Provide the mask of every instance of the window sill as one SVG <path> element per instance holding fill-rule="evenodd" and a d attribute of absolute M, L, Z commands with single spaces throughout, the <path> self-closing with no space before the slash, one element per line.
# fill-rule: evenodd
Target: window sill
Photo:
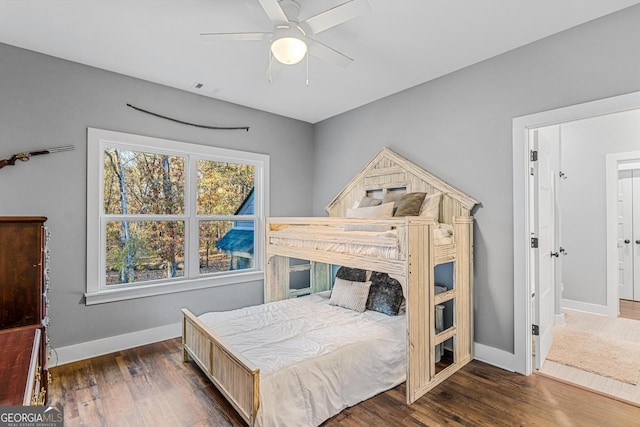
<path fill-rule="evenodd" d="M 236 272 L 229 275 L 191 279 L 186 279 L 176 282 L 147 285 L 136 287 L 118 288 L 85 293 L 85 305 L 92 305 L 132 299 L 149 297 L 174 293 L 242 283 L 254 281 L 264 280 L 264 271 L 249 271 L 251 272 L 240 273 Z"/>

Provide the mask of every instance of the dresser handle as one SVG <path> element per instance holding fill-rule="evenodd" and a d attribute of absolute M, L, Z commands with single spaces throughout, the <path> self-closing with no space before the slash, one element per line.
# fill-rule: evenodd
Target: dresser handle
<path fill-rule="evenodd" d="M 39 393 L 38 392 L 37 405 L 39 406 L 43 406 L 45 402 L 46 390 L 43 388 L 42 387 Z"/>

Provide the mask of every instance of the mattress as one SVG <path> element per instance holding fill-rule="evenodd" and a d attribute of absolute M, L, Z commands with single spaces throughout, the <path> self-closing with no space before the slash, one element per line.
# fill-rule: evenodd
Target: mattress
<path fill-rule="evenodd" d="M 260 369 L 260 405 L 256 420 L 257 426 L 316 426 L 343 410 L 405 381 L 406 373 L 406 315 L 390 316 L 374 311 L 357 312 L 328 304 L 328 293 L 318 294 L 225 312 L 206 313 L 198 317 L 217 334 L 228 348 L 241 354 Z"/>
<path fill-rule="evenodd" d="M 397 260 L 399 256 L 397 230 L 379 231 L 346 231 L 340 228 L 308 226 L 310 227 L 290 226 L 270 233 L 269 243 L 275 245 L 354 255 Z M 434 244 L 439 245 L 453 244 L 453 227 L 448 224 L 439 224 L 433 229 L 434 237 Z"/>

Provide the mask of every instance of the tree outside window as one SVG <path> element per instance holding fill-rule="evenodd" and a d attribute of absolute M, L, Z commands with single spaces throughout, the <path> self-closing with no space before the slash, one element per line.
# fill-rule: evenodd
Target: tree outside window
<path fill-rule="evenodd" d="M 88 294 L 110 289 L 117 289 L 175 282 L 178 286 L 185 281 L 209 278 L 214 286 L 216 276 L 233 274 L 262 267 L 256 260 L 256 243 L 261 244 L 261 239 L 256 237 L 264 210 L 264 187 L 267 156 L 238 152 L 191 144 L 90 129 L 89 155 L 99 159 L 88 173 L 89 189 L 96 184 L 99 189 L 97 197 L 89 193 L 88 212 L 97 210 L 89 204 L 96 203 L 100 206 L 96 218 L 88 221 L 88 235 L 95 233 L 100 244 L 93 253 L 100 258 L 101 262 L 88 262 L 88 269 L 98 266 L 102 271 L 96 278 L 98 284 L 88 285 Z"/>

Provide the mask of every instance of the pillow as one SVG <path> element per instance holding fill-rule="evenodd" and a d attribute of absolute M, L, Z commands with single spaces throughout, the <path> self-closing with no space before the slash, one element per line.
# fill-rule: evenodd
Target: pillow
<path fill-rule="evenodd" d="M 384 196 L 382 200 L 382 204 L 394 202 L 400 197 L 408 193 L 404 192 L 406 191 L 402 191 L 396 190 L 398 191 L 393 191 L 387 192 Z"/>
<path fill-rule="evenodd" d="M 328 302 L 329 304 L 353 310 L 361 313 L 365 311 L 370 287 L 373 282 L 361 282 L 347 281 L 336 277 L 330 298 Z"/>
<path fill-rule="evenodd" d="M 382 199 L 372 198 L 373 197 L 364 196 L 360 201 L 357 206 L 358 208 L 367 207 L 377 206 L 382 204 Z"/>
<path fill-rule="evenodd" d="M 370 218 L 387 217 L 391 217 L 393 211 L 394 203 L 388 203 L 375 206 L 365 207 L 361 207 L 354 209 L 347 209 L 347 217 L 360 218 Z"/>
<path fill-rule="evenodd" d="M 418 216 L 424 201 L 426 193 L 422 192 L 413 192 L 411 193 L 407 193 L 402 195 L 395 200 L 394 205 L 395 209 L 394 216 Z"/>
<path fill-rule="evenodd" d="M 366 271 L 361 269 L 347 267 L 341 266 L 336 273 L 336 277 L 348 281 L 363 282 L 367 281 L 366 276 Z"/>
<path fill-rule="evenodd" d="M 373 272 L 371 276 L 371 284 L 368 297 L 366 304 L 366 309 L 377 311 L 392 316 L 398 315 L 401 305 L 404 300 L 401 283 L 391 277 L 387 273 Z"/>
<path fill-rule="evenodd" d="M 425 197 L 420 210 L 419 216 L 424 217 L 432 218 L 439 221 L 440 202 L 442 197 L 441 191 L 436 193 L 430 194 Z"/>
<path fill-rule="evenodd" d="M 373 218 L 392 217 L 394 204 L 392 203 L 388 203 L 377 206 L 357 208 L 347 210 L 347 217 L 356 218 Z M 375 225 L 346 225 L 344 228 L 345 231 L 386 231 L 387 227 Z"/>

